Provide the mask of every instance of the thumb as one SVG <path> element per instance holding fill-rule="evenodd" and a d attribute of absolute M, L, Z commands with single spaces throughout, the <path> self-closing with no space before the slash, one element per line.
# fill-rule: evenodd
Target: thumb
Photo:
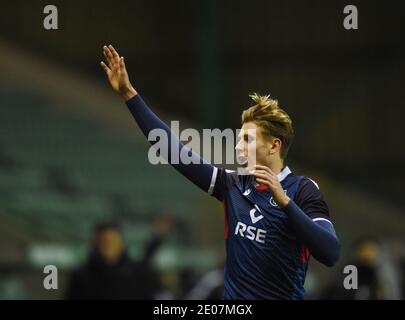
<path fill-rule="evenodd" d="M 100 63 L 100 64 L 103 69 L 107 75 L 108 75 L 111 70 L 110 69 L 102 60 Z"/>

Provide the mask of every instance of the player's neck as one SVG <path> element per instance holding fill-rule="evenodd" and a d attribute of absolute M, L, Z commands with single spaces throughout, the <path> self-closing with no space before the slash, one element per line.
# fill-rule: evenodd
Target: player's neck
<path fill-rule="evenodd" d="M 279 174 L 282 170 L 284 167 L 283 161 L 280 159 L 275 159 L 272 161 L 270 161 L 265 164 L 262 164 L 270 168 L 275 174 Z"/>

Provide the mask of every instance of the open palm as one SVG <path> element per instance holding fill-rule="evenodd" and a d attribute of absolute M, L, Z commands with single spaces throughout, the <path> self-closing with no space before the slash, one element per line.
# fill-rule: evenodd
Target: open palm
<path fill-rule="evenodd" d="M 112 45 L 103 47 L 103 52 L 108 64 L 101 62 L 101 65 L 105 72 L 114 91 L 123 96 L 134 90 L 129 80 L 129 77 L 125 66 L 124 57 L 120 57 L 118 53 Z"/>

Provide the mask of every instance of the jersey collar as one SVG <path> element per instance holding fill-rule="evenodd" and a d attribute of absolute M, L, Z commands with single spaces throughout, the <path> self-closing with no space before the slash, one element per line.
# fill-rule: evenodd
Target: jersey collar
<path fill-rule="evenodd" d="M 285 166 L 280 172 L 277 176 L 280 183 L 282 181 L 291 173 L 292 173 L 288 166 Z"/>

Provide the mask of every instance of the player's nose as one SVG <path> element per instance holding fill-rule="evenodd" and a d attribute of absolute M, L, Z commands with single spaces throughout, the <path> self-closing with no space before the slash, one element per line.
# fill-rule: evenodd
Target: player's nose
<path fill-rule="evenodd" d="M 240 141 L 236 144 L 235 149 L 235 151 L 238 152 L 242 152 L 243 150 L 243 146 L 241 141 Z"/>

